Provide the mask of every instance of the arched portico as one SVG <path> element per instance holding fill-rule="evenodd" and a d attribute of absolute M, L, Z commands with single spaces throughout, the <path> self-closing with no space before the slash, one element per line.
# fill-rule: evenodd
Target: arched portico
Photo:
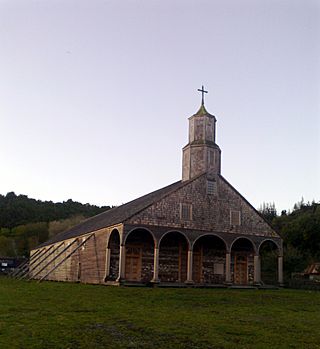
<path fill-rule="evenodd" d="M 159 242 L 159 271 L 158 275 L 161 282 L 184 282 L 187 280 L 188 260 L 188 253 L 190 245 L 188 240 L 184 234 L 178 231 L 170 231 L 162 236 Z"/>
<path fill-rule="evenodd" d="M 137 282 L 141 282 L 146 283 L 151 281 L 153 277 L 154 259 L 154 251 L 155 243 L 153 235 L 149 230 L 142 228 L 137 228 L 129 232 L 124 241 L 125 249 L 125 266 L 124 279 L 127 281 Z"/>
<path fill-rule="evenodd" d="M 279 258 L 282 258 L 280 251 L 281 251 L 278 245 L 274 241 L 270 239 L 266 239 L 260 243 L 258 248 L 261 268 L 261 281 L 265 284 L 270 284 L 275 285 L 279 280 L 279 276 L 283 273 L 279 269 Z"/>
<path fill-rule="evenodd" d="M 255 257 L 256 253 L 255 245 L 253 243 L 249 238 L 245 237 L 239 237 L 233 241 L 231 245 L 231 281 L 235 284 L 243 285 L 252 284 L 257 281 L 258 276 L 255 272 L 260 268 L 257 265 L 257 261 Z"/>
<path fill-rule="evenodd" d="M 118 230 L 117 229 L 113 229 L 111 233 L 107 242 L 106 256 L 105 277 L 105 281 L 116 281 L 119 275 L 119 266 L 120 244 L 120 234 Z"/>
<path fill-rule="evenodd" d="M 193 280 L 195 283 L 208 284 L 223 284 L 226 280 L 226 243 L 219 237 L 215 235 L 211 234 L 207 234 L 200 237 L 194 242 L 193 247 Z"/>

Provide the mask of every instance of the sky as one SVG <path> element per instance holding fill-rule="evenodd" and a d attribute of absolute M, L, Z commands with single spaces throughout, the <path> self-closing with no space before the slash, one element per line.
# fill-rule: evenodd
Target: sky
<path fill-rule="evenodd" d="M 164 0 L 124 1 L 75 0 L 0 0 L 0 195 L 13 191 L 36 199 L 58 201 L 72 200 L 99 205 L 119 205 L 181 179 L 182 147 L 188 143 L 188 118 L 198 110 L 202 99 L 197 89 L 204 85 L 208 92 L 205 102 L 207 110 L 217 118 L 217 142 L 222 151 L 222 174 L 256 209 L 264 202 L 274 202 L 278 211 L 292 208 L 297 201 L 320 201 L 320 2 L 311 0 Z"/>

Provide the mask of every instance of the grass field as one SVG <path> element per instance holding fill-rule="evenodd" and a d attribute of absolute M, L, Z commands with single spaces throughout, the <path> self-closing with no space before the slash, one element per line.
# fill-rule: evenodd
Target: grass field
<path fill-rule="evenodd" d="M 209 289 L 176 289 L 122 288 L 75 284 L 46 282 L 42 283 L 19 281 L 0 277 L 0 348 L 163 348 L 320 348 L 320 292 L 289 290 L 274 290 L 270 291 L 250 290 Z"/>

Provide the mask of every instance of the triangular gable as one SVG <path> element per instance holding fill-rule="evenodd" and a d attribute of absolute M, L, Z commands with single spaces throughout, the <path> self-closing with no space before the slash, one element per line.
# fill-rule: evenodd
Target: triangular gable
<path fill-rule="evenodd" d="M 270 237 L 278 237 L 278 235 L 274 230 L 263 218 L 253 206 L 221 176 L 216 176 L 217 191 L 217 195 L 208 195 L 207 188 L 207 176 L 204 174 L 190 181 L 184 182 L 174 190 L 127 219 L 124 223 L 139 225 L 166 226 L 166 227 L 194 229 L 203 231 L 232 233 Z M 232 211 L 239 211 L 241 215 L 241 225 L 232 227 L 230 218 Z M 183 212 L 187 209 L 189 204 L 191 214 L 189 220 Z"/>

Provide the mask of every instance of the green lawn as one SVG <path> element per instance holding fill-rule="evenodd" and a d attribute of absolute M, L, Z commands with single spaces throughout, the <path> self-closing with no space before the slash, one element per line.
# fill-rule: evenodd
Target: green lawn
<path fill-rule="evenodd" d="M 274 290 L 270 291 L 252 290 L 202 289 L 120 288 L 89 285 L 47 282 L 41 283 L 20 281 L 0 277 L 0 348 L 149 348 L 320 348 L 320 292 L 293 290 Z"/>

